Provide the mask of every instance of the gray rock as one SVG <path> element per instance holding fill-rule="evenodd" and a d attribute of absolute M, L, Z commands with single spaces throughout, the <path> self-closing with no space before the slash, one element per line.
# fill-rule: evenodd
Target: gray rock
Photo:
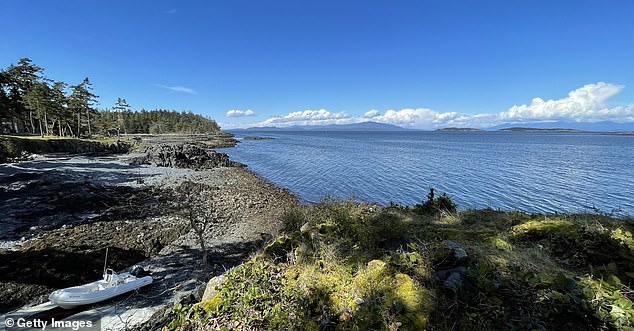
<path fill-rule="evenodd" d="M 444 281 L 448 279 L 452 273 L 457 273 L 463 275 L 465 274 L 466 270 L 466 268 L 462 266 L 458 267 L 457 267 L 449 269 L 440 270 L 436 272 L 435 273 L 436 278 L 442 281 Z"/>
<path fill-rule="evenodd" d="M 445 288 L 454 290 L 461 286 L 464 280 L 465 275 L 466 271 L 466 267 L 461 266 L 449 269 L 440 270 L 435 273 L 436 278 L 442 281 L 444 289 Z"/>
<path fill-rule="evenodd" d="M 223 273 L 222 275 L 216 276 L 210 279 L 208 282 L 203 295 L 200 302 L 208 300 L 214 297 L 218 292 L 218 288 L 226 282 L 226 277 Z"/>
<path fill-rule="evenodd" d="M 468 256 L 465 250 L 460 245 L 453 241 L 449 240 L 445 240 L 444 242 L 447 246 L 449 249 L 453 251 L 453 254 L 457 261 L 457 262 L 461 262 L 465 260 Z"/>
<path fill-rule="evenodd" d="M 464 278 L 464 274 L 461 274 L 457 272 L 454 272 L 450 274 L 450 276 L 443 282 L 443 286 L 448 289 L 455 289 L 459 288 L 462 284 Z"/>
<path fill-rule="evenodd" d="M 214 151 L 208 151 L 193 144 L 166 144 L 152 145 L 146 148 L 143 156 L 133 158 L 131 162 L 132 165 L 149 164 L 162 167 L 201 169 L 209 169 L 217 167 L 224 167 L 239 166 L 242 164 L 229 160 L 228 154 L 222 153 L 218 153 Z"/>

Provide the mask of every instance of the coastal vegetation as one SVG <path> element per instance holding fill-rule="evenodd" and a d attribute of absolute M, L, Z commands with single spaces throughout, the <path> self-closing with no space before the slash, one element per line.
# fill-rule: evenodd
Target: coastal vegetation
<path fill-rule="evenodd" d="M 474 330 L 535 330 L 558 329 L 585 330 L 609 329 L 630 330 L 634 328 L 633 292 L 631 286 L 634 276 L 634 227 L 631 219 L 619 219 L 593 214 L 545 215 L 498 211 L 492 209 L 456 211 L 448 196 L 430 193 L 426 202 L 410 207 L 393 204 L 385 207 L 345 200 L 329 199 L 319 204 L 291 207 L 282 217 L 284 232 L 248 261 L 228 271 L 224 281 L 216 289 L 215 294 L 196 304 L 190 305 L 177 304 L 173 309 L 173 321 L 166 327 L 171 330 L 208 329 L 278 329 L 311 330 L 327 329 L 354 330 L 378 329 L 391 330 Z"/>
<path fill-rule="evenodd" d="M 212 119 L 189 112 L 180 112 L 162 109 L 134 111 L 124 98 L 118 98 L 116 103 L 109 108 L 98 109 L 99 96 L 93 93 L 93 86 L 88 77 L 83 78 L 78 84 L 72 85 L 68 83 L 51 79 L 44 75 L 44 69 L 36 65 L 28 58 L 22 58 L 17 63 L 0 70 L 0 133 L 20 133 L 79 137 L 108 136 L 117 136 L 124 134 L 207 133 L 220 133 L 220 126 Z"/>

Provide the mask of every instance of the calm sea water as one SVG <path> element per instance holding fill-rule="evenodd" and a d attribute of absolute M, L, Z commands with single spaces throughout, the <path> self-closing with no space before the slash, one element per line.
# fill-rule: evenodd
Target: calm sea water
<path fill-rule="evenodd" d="M 530 212 L 569 212 L 598 211 L 625 216 L 634 216 L 634 137 L 579 133 L 455 132 L 249 132 L 248 135 L 271 136 L 274 140 L 244 140 L 236 147 L 223 150 L 234 160 L 247 164 L 250 169 L 278 185 L 289 189 L 305 201 L 316 202 L 327 196 L 353 197 L 362 201 L 386 204 L 391 201 L 409 205 L 421 201 L 430 186 L 453 197 L 461 209 L 490 207 L 505 210 L 520 210 Z"/>

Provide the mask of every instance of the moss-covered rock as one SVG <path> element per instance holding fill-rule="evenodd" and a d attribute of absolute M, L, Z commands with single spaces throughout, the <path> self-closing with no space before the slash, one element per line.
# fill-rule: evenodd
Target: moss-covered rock
<path fill-rule="evenodd" d="M 356 296 L 363 298 L 366 298 L 374 294 L 378 290 L 380 290 L 389 284 L 388 272 L 387 270 L 386 263 L 380 260 L 372 260 L 367 265 L 365 269 L 360 270 L 354 278 L 352 285 Z"/>
<path fill-rule="evenodd" d="M 220 288 L 226 281 L 226 276 L 224 275 L 225 274 L 214 277 L 212 277 L 208 282 L 204 291 L 201 301 L 205 301 L 215 297 L 218 292 Z"/>
<path fill-rule="evenodd" d="M 522 239 L 538 240 L 553 235 L 564 236 L 572 238 L 577 237 L 579 227 L 569 221 L 554 219 L 547 219 L 543 220 L 532 220 L 513 227 L 512 233 L 515 238 Z"/>
<path fill-rule="evenodd" d="M 224 295 L 220 292 L 218 292 L 210 299 L 204 300 L 198 303 L 194 304 L 194 309 L 199 308 L 207 312 L 215 310 L 217 310 L 220 305 L 222 304 L 223 300 L 222 295 Z"/>
<path fill-rule="evenodd" d="M 399 273 L 394 276 L 394 280 L 393 291 L 390 298 L 388 298 L 388 302 L 397 307 L 397 310 L 403 318 L 402 324 L 406 329 L 417 330 L 421 330 L 427 328 L 429 321 L 429 315 L 434 308 L 432 293 L 427 289 L 421 287 L 414 283 L 408 275 Z"/>
<path fill-rule="evenodd" d="M 286 235 L 277 238 L 276 240 L 268 244 L 264 249 L 264 254 L 268 257 L 283 257 L 287 254 L 292 250 L 294 246 L 297 246 L 297 240 L 292 238 Z"/>

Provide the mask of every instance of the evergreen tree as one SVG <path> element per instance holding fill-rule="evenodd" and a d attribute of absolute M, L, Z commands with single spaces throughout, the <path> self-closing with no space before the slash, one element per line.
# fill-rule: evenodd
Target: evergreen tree
<path fill-rule="evenodd" d="M 43 81 L 43 69 L 33 64 L 31 59 L 27 58 L 21 58 L 16 65 L 10 65 L 5 72 L 4 79 L 6 81 L 4 89 L 7 94 L 8 107 L 7 115 L 13 119 L 17 119 L 21 124 L 23 128 L 32 133 L 36 131 L 33 116 L 33 111 L 26 108 L 24 101 L 24 97 L 34 85 Z"/>
<path fill-rule="evenodd" d="M 94 108 L 99 98 L 93 93 L 90 81 L 87 77 L 79 84 L 70 87 L 70 96 L 67 92 L 68 85 L 63 82 L 54 82 L 43 76 L 43 69 L 35 65 L 27 58 L 21 58 L 17 64 L 12 64 L 0 72 L 0 122 L 10 121 L 11 125 L 10 130 L 23 131 L 31 133 L 83 136 L 86 132 L 90 138 L 95 131 L 103 135 L 120 134 L 123 129 L 124 134 L 163 133 L 215 133 L 221 130 L 214 120 L 189 112 L 179 112 L 165 109 L 133 111 L 125 99 L 119 98 L 111 111 L 105 110 L 98 111 Z M 2 132 L 7 130 L 3 127 Z"/>
<path fill-rule="evenodd" d="M 125 134 L 127 135 L 126 123 L 124 119 L 124 113 L 130 113 L 131 109 L 131 107 L 127 102 L 126 100 L 122 98 L 118 98 L 117 102 L 113 108 L 113 110 L 115 110 L 117 114 L 117 135 L 120 135 L 121 128 L 123 128 Z"/>
<path fill-rule="evenodd" d="M 9 110 L 10 106 L 9 99 L 9 83 L 7 75 L 4 70 L 0 70 L 0 121 L 8 120 L 12 117 Z M 3 131 L 6 128 L 2 128 Z"/>
<path fill-rule="evenodd" d="M 35 132 L 34 119 L 38 122 L 37 126 L 40 135 L 49 134 L 48 113 L 52 108 L 52 102 L 51 104 L 52 95 L 50 87 L 43 81 L 38 81 L 31 86 L 26 92 L 22 98 L 22 102 L 30 114 L 31 123 L 33 132 Z M 35 116 L 32 116 L 33 112 L 35 112 Z"/>
<path fill-rule="evenodd" d="M 53 84 L 51 91 L 51 102 L 55 118 L 52 127 L 54 128 L 56 122 L 58 126 L 58 133 L 60 137 L 66 135 L 66 131 L 67 127 L 71 132 L 70 133 L 72 136 L 72 129 L 70 125 L 72 121 L 72 112 L 68 108 L 68 103 L 69 101 L 66 95 L 65 91 L 67 84 L 63 82 L 58 81 Z"/>
<path fill-rule="evenodd" d="M 98 96 L 92 93 L 92 85 L 87 77 L 79 84 L 71 86 L 72 92 L 69 98 L 70 109 L 77 115 L 77 136 L 81 136 L 81 114 L 85 112 L 88 132 L 88 137 L 92 137 L 91 120 L 91 113 L 95 113 L 96 111 L 93 107 L 98 101 Z"/>

